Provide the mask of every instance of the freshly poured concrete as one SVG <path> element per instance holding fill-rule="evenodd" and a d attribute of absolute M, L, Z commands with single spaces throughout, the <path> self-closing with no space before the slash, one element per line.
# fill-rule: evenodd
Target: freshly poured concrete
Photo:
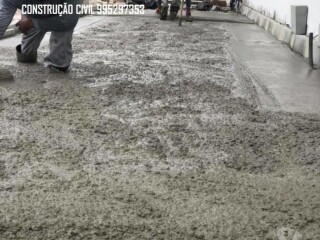
<path fill-rule="evenodd" d="M 134 240 L 187 239 L 282 240 L 287 235 L 303 236 L 303 239 L 318 239 L 320 235 L 319 223 L 320 219 L 320 116 L 299 113 L 276 112 L 257 109 L 257 95 L 247 72 L 230 54 L 231 33 L 222 23 L 202 22 L 185 23 L 179 28 L 177 22 L 161 21 L 155 17 L 130 17 L 126 18 L 105 18 L 74 37 L 74 59 L 69 74 L 50 74 L 40 65 L 16 64 L 14 46 L 4 47 L 0 44 L 0 64 L 14 75 L 15 81 L 8 85 L 0 85 L 0 240 L 31 239 L 91 239 Z M 39 60 L 43 59 L 48 47 L 43 45 L 39 50 Z"/>
<path fill-rule="evenodd" d="M 232 42 L 230 51 L 238 58 L 239 64 L 243 65 L 249 72 L 258 93 L 259 104 L 262 109 L 268 109 L 283 110 L 293 112 L 316 113 L 320 113 L 320 71 L 311 69 L 304 58 L 290 51 L 287 46 L 281 43 L 256 25 L 230 24 L 225 24 L 226 27 L 232 35 Z"/>

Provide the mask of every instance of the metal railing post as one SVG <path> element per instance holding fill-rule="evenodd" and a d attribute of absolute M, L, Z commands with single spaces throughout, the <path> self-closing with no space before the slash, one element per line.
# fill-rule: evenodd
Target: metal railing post
<path fill-rule="evenodd" d="M 313 41 L 314 39 L 312 31 L 309 35 L 309 64 L 311 68 L 314 68 L 313 55 Z"/>

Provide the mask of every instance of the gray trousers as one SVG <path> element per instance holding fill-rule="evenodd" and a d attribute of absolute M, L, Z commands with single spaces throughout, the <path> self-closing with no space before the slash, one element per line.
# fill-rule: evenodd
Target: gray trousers
<path fill-rule="evenodd" d="M 58 67 L 62 68 L 69 67 L 73 56 L 72 45 L 73 30 L 69 31 L 63 32 L 51 32 L 49 44 L 50 48 L 49 54 L 44 58 L 44 65 L 47 67 L 51 66 Z M 21 48 L 22 54 L 28 54 L 35 51 L 39 48 L 40 44 L 46 33 L 47 32 L 38 30 L 32 28 L 27 34 L 23 34 L 22 39 Z"/>

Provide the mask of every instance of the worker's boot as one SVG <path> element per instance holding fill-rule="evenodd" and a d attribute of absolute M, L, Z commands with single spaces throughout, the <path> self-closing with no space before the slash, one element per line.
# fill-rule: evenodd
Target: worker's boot
<path fill-rule="evenodd" d="M 191 11 L 190 7 L 186 9 L 186 16 L 187 18 L 191 18 Z"/>
<path fill-rule="evenodd" d="M 37 51 L 35 51 L 29 54 L 22 54 L 21 49 L 21 44 L 17 46 L 16 47 L 16 51 L 17 61 L 21 63 L 33 63 L 37 62 Z"/>
<path fill-rule="evenodd" d="M 164 5 L 161 10 L 160 19 L 162 20 L 166 20 L 168 13 L 168 5 Z"/>
<path fill-rule="evenodd" d="M 176 17 L 179 11 L 180 7 L 178 4 L 176 4 L 173 2 L 170 7 L 170 20 L 174 20 Z"/>
<path fill-rule="evenodd" d="M 161 13 L 161 11 L 162 7 L 160 6 L 158 6 L 155 13 L 158 15 L 162 14 Z"/>

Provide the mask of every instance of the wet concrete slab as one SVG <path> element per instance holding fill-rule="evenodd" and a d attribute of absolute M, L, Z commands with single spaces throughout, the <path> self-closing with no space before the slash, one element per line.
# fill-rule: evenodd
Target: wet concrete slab
<path fill-rule="evenodd" d="M 315 113 L 320 114 L 320 71 L 311 69 L 306 60 L 301 56 L 294 53 L 285 45 L 278 41 L 271 35 L 265 32 L 256 25 L 229 24 L 224 25 L 233 36 L 230 50 L 244 67 L 246 68 L 251 76 L 254 85 L 258 94 L 258 101 L 261 108 L 264 109 L 283 110 L 292 112 Z"/>
<path fill-rule="evenodd" d="M 257 25 L 234 23 L 244 21 L 245 17 L 233 14 L 229 14 L 213 12 L 202 12 L 194 11 L 193 15 L 195 19 L 209 19 L 224 22 L 224 27 L 229 31 L 232 36 L 230 51 L 238 61 L 238 65 L 243 66 L 244 70 L 248 72 L 254 85 L 257 97 L 257 101 L 262 109 L 273 110 L 283 110 L 292 112 L 315 113 L 320 113 L 320 71 L 310 69 L 305 59 L 301 56 L 294 53 L 285 45 L 278 41 L 272 36 L 260 29 Z M 80 19 L 75 31 L 75 35 L 85 32 L 89 28 L 103 20 L 117 21 L 120 17 L 108 16 L 87 16 Z M 16 36 L 0 40 L 1 47 L 14 47 L 21 42 L 21 34 Z M 48 32 L 41 44 L 42 47 L 47 47 L 50 35 Z M 147 10 L 144 17 L 154 17 L 154 10 Z M 175 24 L 173 21 L 169 24 Z"/>
<path fill-rule="evenodd" d="M 304 239 L 316 239 L 320 234 L 319 224 L 320 200 L 320 154 L 318 144 L 320 137 L 320 117 L 295 113 L 260 111 L 246 97 L 233 94 L 240 85 L 233 69 L 240 64 L 228 55 L 230 34 L 222 23 L 193 21 L 178 28 L 177 22 L 161 21 L 156 18 L 110 18 L 93 25 L 73 37 L 74 57 L 70 72 L 66 74 L 48 74 L 39 63 L 32 66 L 16 63 L 14 48 L 0 47 L 0 63 L 9 69 L 16 79 L 14 91 L 0 87 L 0 239 L 96 239 L 106 236 L 114 240 L 131 239 L 247 239 L 277 239 L 277 234 L 284 232 L 300 232 Z M 42 45 L 39 50 L 39 61 L 48 52 Z"/>

